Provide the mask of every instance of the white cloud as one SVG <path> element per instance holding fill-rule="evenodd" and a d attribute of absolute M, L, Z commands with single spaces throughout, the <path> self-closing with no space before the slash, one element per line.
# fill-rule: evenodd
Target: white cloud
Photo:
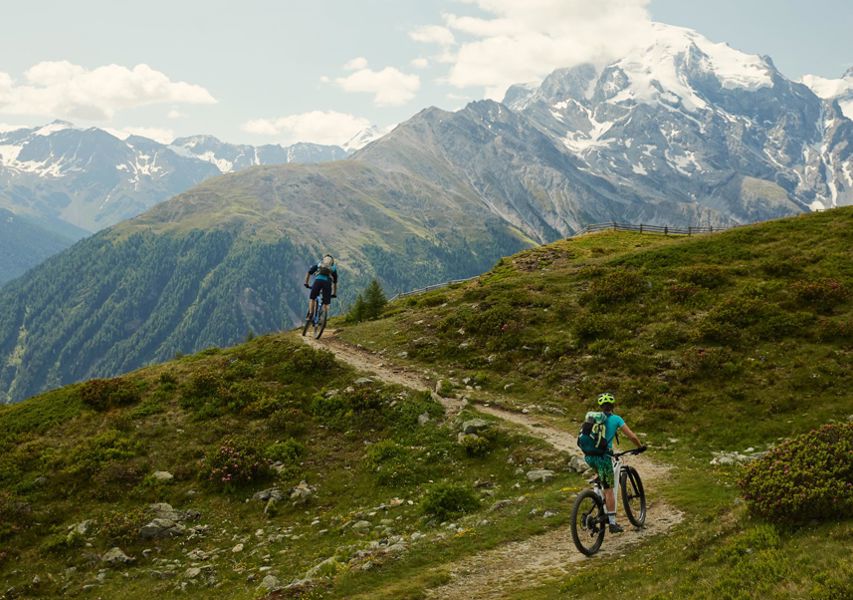
<path fill-rule="evenodd" d="M 366 119 L 349 114 L 332 111 L 313 111 L 305 113 L 270 119 L 257 119 L 246 122 L 242 127 L 243 131 L 253 134 L 276 137 L 279 142 L 286 144 L 290 144 L 298 142 L 311 142 L 321 144 L 341 145 L 363 130 L 370 126 L 370 122 Z"/>
<path fill-rule="evenodd" d="M 359 70 L 364 69 L 368 66 L 368 62 L 366 58 L 362 57 L 356 57 L 344 64 L 343 68 L 346 70 Z"/>
<path fill-rule="evenodd" d="M 167 114 L 167 118 L 172 119 L 177 119 L 184 118 L 186 115 L 182 112 L 177 109 L 173 108 Z"/>
<path fill-rule="evenodd" d="M 485 13 L 484 17 L 459 16 L 448 13 L 443 15 L 444 27 L 434 26 L 458 34 L 462 41 L 452 47 L 440 40 L 449 39 L 436 31 L 431 37 L 424 28 L 416 30 L 419 41 L 431 41 L 442 47 L 442 53 L 437 60 L 451 64 L 445 81 L 458 88 L 476 86 L 484 88 L 486 97 L 501 98 L 510 84 L 540 80 L 556 68 L 575 66 L 585 62 L 602 63 L 622 56 L 651 35 L 651 21 L 647 10 L 650 0 L 530 0 L 461 0 L 475 5 Z"/>
<path fill-rule="evenodd" d="M 416 41 L 424 43 L 432 43 L 444 46 L 455 44 L 455 39 L 453 33 L 446 27 L 435 25 L 427 25 L 409 32 L 410 38 Z"/>
<path fill-rule="evenodd" d="M 395 106 L 404 104 L 413 98 L 420 87 L 420 76 L 406 74 L 393 67 L 387 67 L 378 72 L 367 68 L 356 71 L 347 77 L 338 78 L 334 81 L 343 89 L 348 92 L 374 93 L 374 103 L 378 106 Z"/>
<path fill-rule="evenodd" d="M 126 127 L 121 129 L 110 128 L 106 128 L 106 131 L 123 140 L 132 135 L 143 137 L 154 140 L 163 144 L 170 144 L 176 137 L 174 131 L 170 129 L 161 128 L 139 127 Z"/>
<path fill-rule="evenodd" d="M 119 110 L 159 103 L 213 104 L 217 102 L 205 88 L 198 85 L 170 80 L 168 76 L 144 64 L 137 65 L 131 69 L 113 63 L 90 70 L 66 61 L 50 61 L 36 64 L 24 73 L 24 81 L 18 84 L 6 73 L 0 72 L 0 113 L 70 118 L 99 121 L 111 119 Z"/>
<path fill-rule="evenodd" d="M 422 69 L 429 67 L 429 60 L 422 57 L 413 59 L 410 63 L 414 68 Z"/>

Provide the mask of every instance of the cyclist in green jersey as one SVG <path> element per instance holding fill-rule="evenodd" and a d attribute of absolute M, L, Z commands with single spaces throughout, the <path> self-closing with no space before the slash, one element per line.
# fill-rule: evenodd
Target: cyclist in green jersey
<path fill-rule="evenodd" d="M 609 524 L 609 533 L 620 533 L 625 530 L 616 522 L 615 501 L 613 489 L 615 483 L 613 465 L 610 454 L 599 456 L 585 456 L 584 461 L 597 472 L 604 490 L 606 508 Z M 597 401 L 600 408 L 606 415 L 606 438 L 609 452 L 612 452 L 613 440 L 619 431 L 623 432 L 637 447 L 644 449 L 646 448 L 621 417 L 613 413 L 615 398 L 611 393 L 603 393 L 598 396 Z"/>

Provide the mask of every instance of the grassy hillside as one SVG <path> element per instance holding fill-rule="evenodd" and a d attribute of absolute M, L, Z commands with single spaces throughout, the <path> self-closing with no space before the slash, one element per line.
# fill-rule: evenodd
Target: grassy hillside
<path fill-rule="evenodd" d="M 675 534 L 611 561 L 607 570 L 619 576 L 603 580 L 594 561 L 581 574 L 537 590 L 519 590 L 516 598 L 593 597 L 629 591 L 636 597 L 683 598 L 848 597 L 853 530 L 850 521 L 819 514 L 811 525 L 786 527 L 749 517 L 735 485 L 741 466 L 708 464 L 721 452 L 753 454 L 828 421 L 845 422 L 853 419 L 853 259 L 853 209 L 848 208 L 741 228 L 717 235 L 681 238 L 610 232 L 568 240 L 508 257 L 476 281 L 404 299 L 390 306 L 384 319 L 342 329 L 341 337 L 382 354 L 384 360 L 435 371 L 436 384 L 449 393 L 525 411 L 572 431 L 599 391 L 610 390 L 617 396 L 619 413 L 652 447 L 651 457 L 677 466 L 670 483 L 650 493 L 682 507 L 689 517 Z M 840 494 L 852 494 L 849 484 Z"/>
<path fill-rule="evenodd" d="M 484 218 L 477 202 L 439 190 L 426 183 L 401 174 L 390 174 L 350 161 L 317 165 L 261 167 L 210 180 L 138 217 L 86 239 L 0 290 L 0 402 L 13 402 L 54 387 L 98 376 L 110 376 L 211 346 L 230 345 L 242 341 L 250 333 L 267 333 L 295 324 L 306 311 L 307 294 L 302 285 L 307 268 L 326 251 L 338 257 L 341 282 L 336 308 L 347 305 L 372 277 L 378 277 L 389 290 L 401 290 L 482 272 L 501 256 L 530 245 L 530 241 L 497 218 Z"/>
<path fill-rule="evenodd" d="M 363 379 L 325 353 L 313 351 L 286 334 L 263 337 L 227 350 L 211 350 L 112 380 L 94 380 L 55 391 L 0 410 L 0 581 L 6 597 L 170 598 L 192 593 L 233 599 L 264 596 L 263 580 L 272 575 L 283 585 L 310 576 L 309 597 L 402 597 L 409 584 L 417 590 L 427 567 L 439 565 L 458 556 L 556 526 L 563 518 L 529 518 L 529 511 L 558 510 L 568 485 L 577 490 L 580 477 L 561 470 L 565 460 L 540 442 L 516 435 L 493 423 L 482 432 L 482 447 L 467 447 L 457 442 L 460 424 L 474 416 L 464 412 L 450 420 L 428 395 Z M 159 516 L 179 523 L 175 536 L 143 539 L 140 530 Z M 543 466 L 559 471 L 548 484 L 527 482 L 524 471 Z M 133 562 L 111 564 L 103 559 L 116 546 Z M 252 499 L 257 492 L 277 488 L 280 500 Z M 391 581 L 394 593 L 371 595 Z M 504 499 L 509 506 L 493 513 L 489 507 Z M 158 471 L 167 471 L 173 478 L 159 481 Z M 430 583 L 444 576 L 432 572 Z"/>

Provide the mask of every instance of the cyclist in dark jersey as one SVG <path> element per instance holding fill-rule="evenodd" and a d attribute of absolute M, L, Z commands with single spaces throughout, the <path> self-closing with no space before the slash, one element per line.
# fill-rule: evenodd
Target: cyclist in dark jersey
<path fill-rule="evenodd" d="M 337 296 L 338 275 L 335 261 L 332 255 L 326 254 L 319 263 L 312 265 L 307 272 L 303 287 L 310 288 L 311 291 L 309 296 L 310 300 L 309 309 L 307 317 L 309 320 L 313 317 L 317 302 L 315 301 L 322 290 L 324 310 L 328 313 L 328 309 L 332 298 Z M 312 275 L 314 276 L 314 281 L 312 285 L 309 285 L 309 280 Z"/>

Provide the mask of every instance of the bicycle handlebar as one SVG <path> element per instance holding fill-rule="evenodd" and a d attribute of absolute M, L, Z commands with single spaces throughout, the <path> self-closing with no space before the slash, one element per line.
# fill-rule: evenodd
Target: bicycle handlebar
<path fill-rule="evenodd" d="M 641 446 L 641 447 L 630 450 L 612 454 L 610 455 L 616 458 L 620 457 L 624 455 L 637 455 L 642 453 L 647 450 L 647 446 Z"/>

